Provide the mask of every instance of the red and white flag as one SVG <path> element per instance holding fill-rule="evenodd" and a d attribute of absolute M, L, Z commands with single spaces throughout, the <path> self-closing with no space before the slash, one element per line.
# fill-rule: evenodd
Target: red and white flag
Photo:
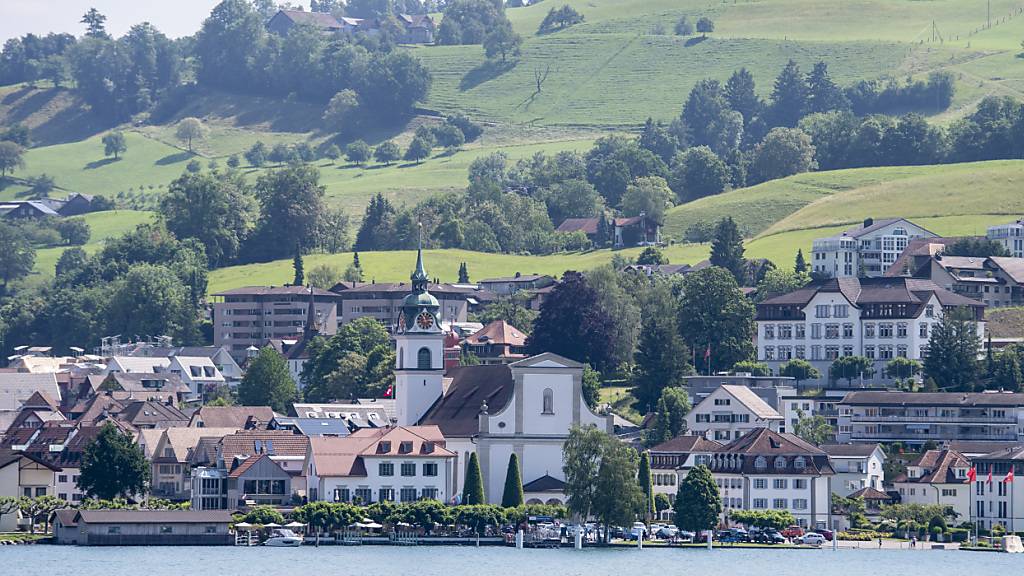
<path fill-rule="evenodd" d="M 711 356 L 711 348 L 709 343 L 704 353 L 704 361 L 708 360 Z"/>
<path fill-rule="evenodd" d="M 973 467 L 969 469 L 967 473 L 967 477 L 969 481 L 969 483 L 974 483 L 977 479 L 977 474 L 976 469 Z"/>
<path fill-rule="evenodd" d="M 1006 475 L 1002 481 L 1004 483 L 1012 483 L 1014 479 L 1014 474 L 1012 466 L 1011 468 Z"/>
<path fill-rule="evenodd" d="M 385 392 L 384 396 L 389 398 L 392 396 L 393 392 L 393 387 L 391 386 L 389 386 Z"/>
<path fill-rule="evenodd" d="M 990 486 L 992 483 L 993 479 L 993 475 L 992 466 L 990 465 L 988 473 L 987 482 Z"/>

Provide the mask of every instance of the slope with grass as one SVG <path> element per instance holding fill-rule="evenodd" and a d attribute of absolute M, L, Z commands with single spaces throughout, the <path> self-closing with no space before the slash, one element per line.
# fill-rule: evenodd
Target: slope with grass
<path fill-rule="evenodd" d="M 152 212 L 125 210 L 114 210 L 116 211 L 96 212 L 81 216 L 90 227 L 91 232 L 89 242 L 81 247 L 91 254 L 101 249 L 106 239 L 119 236 L 133 229 L 140 224 L 153 221 L 153 216 Z M 67 246 L 46 248 L 37 250 L 35 266 L 32 279 L 52 278 L 55 271 L 55 265 Z"/>

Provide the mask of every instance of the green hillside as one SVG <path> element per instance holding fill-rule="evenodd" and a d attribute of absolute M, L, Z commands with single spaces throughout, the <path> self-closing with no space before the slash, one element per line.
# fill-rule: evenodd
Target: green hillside
<path fill-rule="evenodd" d="M 111 211 L 86 214 L 81 217 L 89 224 L 91 230 L 90 241 L 82 247 L 91 254 L 101 248 L 105 239 L 119 236 L 133 229 L 138 225 L 152 220 L 153 214 L 149 212 L 126 210 Z M 37 250 L 34 274 L 36 278 L 53 276 L 56 263 L 66 247 L 57 247 Z"/>

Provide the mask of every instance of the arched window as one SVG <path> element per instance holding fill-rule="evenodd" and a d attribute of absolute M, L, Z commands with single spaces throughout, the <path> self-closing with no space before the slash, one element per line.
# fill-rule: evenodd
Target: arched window
<path fill-rule="evenodd" d="M 763 470 L 767 468 L 767 459 L 763 456 L 758 456 L 755 460 L 755 468 L 759 470 Z"/>
<path fill-rule="evenodd" d="M 432 369 L 432 362 L 430 349 L 426 347 L 419 348 L 417 355 L 417 369 L 424 370 Z"/>
<path fill-rule="evenodd" d="M 553 409 L 553 392 L 551 388 L 546 388 L 543 392 L 543 399 L 542 414 L 554 414 Z"/>
<path fill-rule="evenodd" d="M 781 456 L 777 456 L 774 461 L 774 467 L 777 469 L 784 469 L 786 466 L 786 461 L 785 457 Z"/>
<path fill-rule="evenodd" d="M 794 468 L 799 470 L 806 469 L 806 461 L 803 456 L 799 456 L 794 459 Z"/>

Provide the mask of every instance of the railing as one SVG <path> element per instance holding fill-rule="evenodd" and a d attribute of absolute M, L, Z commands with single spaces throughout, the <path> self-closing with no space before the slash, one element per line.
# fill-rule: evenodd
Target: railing
<path fill-rule="evenodd" d="M 889 441 L 910 440 L 974 440 L 997 441 L 1017 441 L 1019 436 L 1014 432 L 1006 433 L 963 433 L 933 432 L 923 433 L 905 430 L 881 433 L 851 432 L 849 436 L 851 441 L 855 442 L 865 440 Z"/>
<path fill-rule="evenodd" d="M 1017 416 L 1005 416 L 1001 417 L 976 415 L 977 416 L 919 416 L 885 415 L 874 416 L 860 415 L 851 415 L 850 420 L 854 423 L 873 423 L 878 422 L 899 423 L 903 422 L 910 423 L 953 423 L 976 424 L 1016 424 Z"/>

